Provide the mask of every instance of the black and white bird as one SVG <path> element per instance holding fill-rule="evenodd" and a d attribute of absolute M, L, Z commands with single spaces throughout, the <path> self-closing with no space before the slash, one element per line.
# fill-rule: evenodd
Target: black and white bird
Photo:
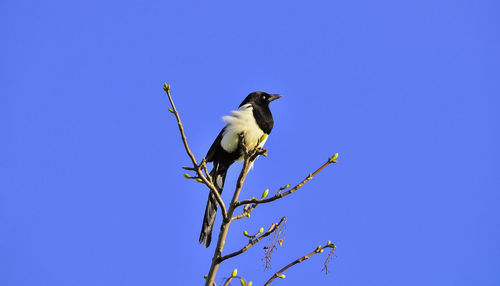
<path fill-rule="evenodd" d="M 261 148 L 267 139 L 266 135 L 270 134 L 274 124 L 273 118 L 269 107 L 269 103 L 282 97 L 280 94 L 271 94 L 261 91 L 257 91 L 249 94 L 240 105 L 238 110 L 232 111 L 231 115 L 222 117 L 227 122 L 226 126 L 220 132 L 207 153 L 206 158 L 207 162 L 213 162 L 213 168 L 210 173 L 214 184 L 220 194 L 222 192 L 227 171 L 234 162 L 243 160 L 243 153 L 239 144 L 239 134 L 244 134 L 244 142 L 249 150 L 255 148 L 258 143 Z M 215 196 L 210 194 L 207 202 L 201 231 L 199 239 L 199 244 L 204 243 L 205 248 L 210 246 L 213 227 L 217 209 L 217 204 Z"/>

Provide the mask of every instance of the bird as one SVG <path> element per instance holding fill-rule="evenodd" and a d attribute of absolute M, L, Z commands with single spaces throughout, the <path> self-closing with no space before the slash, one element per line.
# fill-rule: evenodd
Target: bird
<path fill-rule="evenodd" d="M 206 154 L 205 158 L 207 162 L 213 162 L 213 167 L 209 174 L 219 194 L 222 192 L 227 171 L 232 164 L 237 161 L 242 161 L 244 156 L 243 151 L 239 143 L 239 136 L 243 133 L 243 139 L 247 148 L 251 150 L 258 146 L 262 148 L 274 126 L 274 121 L 269 107 L 269 103 L 283 96 L 279 94 L 271 94 L 261 91 L 256 91 L 249 94 L 239 106 L 238 110 L 232 111 L 230 115 L 221 118 L 227 123 L 220 132 Z M 217 202 L 214 194 L 210 193 L 207 201 L 200 236 L 198 242 L 208 248 L 211 242 L 211 237 L 217 210 Z"/>

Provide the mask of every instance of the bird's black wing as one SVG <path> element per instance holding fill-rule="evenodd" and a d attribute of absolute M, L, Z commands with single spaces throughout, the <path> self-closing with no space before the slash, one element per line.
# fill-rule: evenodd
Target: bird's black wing
<path fill-rule="evenodd" d="M 216 156 L 218 152 L 221 148 L 221 142 L 225 128 L 225 126 L 220 132 L 207 153 L 205 157 L 207 162 L 212 162 Z"/>

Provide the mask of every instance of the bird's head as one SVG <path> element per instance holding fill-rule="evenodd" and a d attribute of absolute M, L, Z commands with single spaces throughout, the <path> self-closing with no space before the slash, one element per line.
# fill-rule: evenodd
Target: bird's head
<path fill-rule="evenodd" d="M 282 97 L 282 95 L 278 94 L 269 94 L 265 92 L 261 91 L 257 91 L 250 93 L 240 105 L 240 107 L 245 104 L 249 104 L 265 107 L 269 105 L 269 103 L 273 101 Z"/>

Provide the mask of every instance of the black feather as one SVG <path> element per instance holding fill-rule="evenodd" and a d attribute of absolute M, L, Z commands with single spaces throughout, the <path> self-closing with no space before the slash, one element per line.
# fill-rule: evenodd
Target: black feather
<path fill-rule="evenodd" d="M 211 237 L 216 215 L 217 207 L 217 202 L 215 196 L 210 192 L 207 202 L 204 216 L 201 230 L 199 240 L 199 244 L 204 243 L 204 247 L 209 247 L 211 241 Z M 216 188 L 220 195 L 222 192 L 225 179 L 227 173 L 228 167 L 223 164 L 214 163 L 214 167 L 210 173 L 210 175 L 213 179 L 213 182 Z"/>

